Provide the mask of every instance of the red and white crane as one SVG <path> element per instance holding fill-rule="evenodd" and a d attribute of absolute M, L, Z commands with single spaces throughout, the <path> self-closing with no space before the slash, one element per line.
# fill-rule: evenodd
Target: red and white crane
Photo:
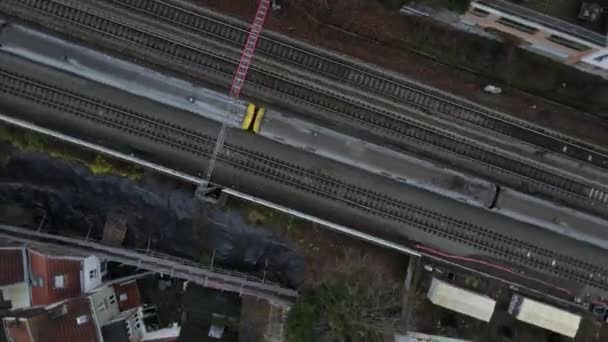
<path fill-rule="evenodd" d="M 241 55 L 240 61 L 232 82 L 229 95 L 230 95 L 231 101 L 227 109 L 227 119 L 223 121 L 218 135 L 213 153 L 209 163 L 205 177 L 201 179 L 201 183 L 198 188 L 203 189 L 207 187 L 211 178 L 214 166 L 218 156 L 223 147 L 225 138 L 226 128 L 227 121 L 231 120 L 232 112 L 232 108 L 238 99 L 246 78 L 249 68 L 254 56 L 257 45 L 270 5 L 271 0 L 261 0 L 259 4 L 251 25 L 250 30 Z"/>

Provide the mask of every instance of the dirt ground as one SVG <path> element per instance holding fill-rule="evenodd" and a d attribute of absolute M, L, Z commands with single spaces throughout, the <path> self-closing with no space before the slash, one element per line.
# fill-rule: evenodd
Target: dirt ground
<path fill-rule="evenodd" d="M 402 283 L 408 262 L 408 256 L 349 237 L 331 231 L 314 223 L 299 219 L 284 213 L 252 203 L 245 202 L 231 197 L 225 205 L 238 209 L 248 222 L 261 228 L 268 229 L 281 238 L 294 243 L 296 252 L 304 256 L 306 267 L 302 290 L 313 288 L 332 277 L 333 272 L 339 269 L 347 259 L 358 258 L 376 266 L 375 272 L 384 277 L 388 283 Z"/>
<path fill-rule="evenodd" d="M 509 87 L 503 84 L 504 93 L 499 96 L 486 94 L 481 90 L 484 85 L 496 82 L 469 71 L 440 63 L 434 56 L 426 56 L 404 47 L 378 42 L 404 41 L 405 32 L 416 30 L 416 23 L 394 11 L 390 11 L 375 3 L 361 0 L 346 2 L 337 1 L 323 16 L 314 16 L 315 11 L 309 9 L 318 3 L 332 3 L 325 1 L 314 1 L 306 5 L 300 1 L 292 1 L 280 11 L 271 13 L 265 28 L 283 33 L 321 47 L 343 53 L 397 72 L 415 80 L 458 95 L 490 107 L 555 130 L 608 147 L 608 135 L 604 134 L 608 126 L 608 121 Z M 188 0 L 249 22 L 255 11 L 255 2 L 247 0 L 222 1 L 218 0 Z"/>
<path fill-rule="evenodd" d="M 264 335 L 267 329 L 269 323 L 270 309 L 270 305 L 267 301 L 248 296 L 243 296 L 240 314 L 239 336 L 243 337 L 247 336 L 247 341 L 263 341 Z"/>

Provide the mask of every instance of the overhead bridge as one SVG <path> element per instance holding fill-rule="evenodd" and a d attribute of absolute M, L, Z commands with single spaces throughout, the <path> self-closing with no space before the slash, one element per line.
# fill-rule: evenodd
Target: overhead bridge
<path fill-rule="evenodd" d="M 0 239 L 16 242 L 32 247 L 38 246 L 42 247 L 49 246 L 59 248 L 68 252 L 84 253 L 93 254 L 104 260 L 116 262 L 190 281 L 205 287 L 266 299 L 278 305 L 289 305 L 294 302 L 298 295 L 297 291 L 252 276 L 237 272 L 214 268 L 206 267 L 190 260 L 181 259 L 162 254 L 147 252 L 141 252 L 127 249 L 108 246 L 95 241 L 79 238 L 53 234 L 7 225 L 0 225 Z"/>

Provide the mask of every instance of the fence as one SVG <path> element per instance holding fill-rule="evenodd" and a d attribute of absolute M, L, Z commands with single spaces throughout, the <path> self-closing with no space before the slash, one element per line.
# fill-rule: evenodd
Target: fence
<path fill-rule="evenodd" d="M 294 301 L 298 294 L 295 290 L 289 289 L 257 277 L 234 271 L 202 265 L 190 260 L 178 258 L 164 254 L 147 250 L 143 253 L 137 250 L 132 250 L 108 246 L 86 238 L 47 233 L 23 228 L 5 225 L 0 225 L 0 237 L 7 240 L 20 242 L 29 245 L 53 246 L 67 253 L 71 252 L 80 255 L 94 254 L 105 260 L 117 262 L 191 281 L 203 286 L 225 291 L 235 292 L 243 295 L 247 295 L 270 300 L 274 302 L 288 304 Z"/>

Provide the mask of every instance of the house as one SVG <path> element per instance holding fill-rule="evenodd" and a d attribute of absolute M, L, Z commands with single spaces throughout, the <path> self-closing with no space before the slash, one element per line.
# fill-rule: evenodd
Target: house
<path fill-rule="evenodd" d="M 183 299 L 182 305 L 183 315 L 181 333 L 178 340 L 180 342 L 188 342 L 192 341 L 201 342 L 205 341 L 212 342 L 220 341 L 231 342 L 239 340 L 239 328 L 241 303 L 242 299 L 238 294 L 219 291 L 188 283 Z"/>
<path fill-rule="evenodd" d="M 81 296 L 100 286 L 102 282 L 102 266 L 101 261 L 96 255 L 82 256 L 66 256 L 53 253 L 48 251 L 42 252 L 36 250 L 30 249 L 28 253 L 29 259 L 29 263 L 31 290 L 31 306 L 45 305 L 49 305 L 69 298 Z"/>
<path fill-rule="evenodd" d="M 7 336 L 10 341 L 19 342 L 52 342 L 63 341 L 102 342 L 100 331 L 93 316 L 92 303 L 90 299 L 86 297 L 78 297 L 65 300 L 48 306 L 25 309 L 15 311 L 8 317 L 3 318 L 3 323 Z"/>
<path fill-rule="evenodd" d="M 71 298 L 80 296 L 100 286 L 102 282 L 102 263 L 98 257 L 93 255 L 87 256 L 66 256 L 53 253 L 49 250 L 44 251 L 29 249 L 22 247 L 0 247 L 0 290 L 4 299 L 11 302 L 12 309 L 26 308 L 32 306 L 45 306 Z"/>
<path fill-rule="evenodd" d="M 29 276 L 27 258 L 27 250 L 23 247 L 0 247 L 0 277 L 0 293 L 3 300 L 10 302 L 12 309 L 29 307 L 31 302 L 29 283 Z"/>
<path fill-rule="evenodd" d="M 143 314 L 141 311 L 141 307 L 137 307 L 122 312 L 113 319 L 105 324 L 102 328 L 102 334 L 105 342 L 135 342 L 142 341 L 145 334 L 145 328 L 143 325 Z"/>
<path fill-rule="evenodd" d="M 94 255 L 66 254 L 66 250 L 45 246 L 30 248 L 19 246 L 0 247 L 0 307 L 2 311 L 0 331 L 0 341 L 5 336 L 12 342 L 55 342 L 60 341 L 83 342 L 103 342 L 176 341 L 182 329 L 176 324 L 160 329 L 155 306 L 143 305 L 138 279 L 149 276 L 151 272 L 133 274 L 127 277 L 104 282 L 105 271 L 105 262 Z"/>
<path fill-rule="evenodd" d="M 136 279 L 130 279 L 124 282 L 116 281 L 105 285 L 93 291 L 89 296 L 93 304 L 94 314 L 98 324 L 101 328 L 101 333 L 105 342 L 134 342 L 141 341 L 145 333 L 145 328 L 143 325 L 143 314 L 141 311 L 142 304 L 138 286 Z"/>
<path fill-rule="evenodd" d="M 153 324 L 151 326 L 148 321 L 151 316 L 157 315 L 154 307 L 139 306 L 122 312 L 113 320 L 105 324 L 102 328 L 102 334 L 105 342 L 170 342 L 177 341 L 181 331 L 180 327 L 176 324 L 166 328 L 160 329 L 156 329 Z"/>
<path fill-rule="evenodd" d="M 93 291 L 89 296 L 93 304 L 95 318 L 100 327 L 104 342 L 127 342 L 154 341 L 163 342 L 176 341 L 180 333 L 180 327 L 174 324 L 173 326 L 159 329 L 155 306 L 143 305 L 137 279 L 149 273 L 129 277 L 123 281 L 116 280 Z"/>
<path fill-rule="evenodd" d="M 136 280 L 131 280 L 126 282 L 114 284 L 113 287 L 116 294 L 119 300 L 118 303 L 120 311 L 125 311 L 141 306 L 141 297 L 138 285 Z"/>

